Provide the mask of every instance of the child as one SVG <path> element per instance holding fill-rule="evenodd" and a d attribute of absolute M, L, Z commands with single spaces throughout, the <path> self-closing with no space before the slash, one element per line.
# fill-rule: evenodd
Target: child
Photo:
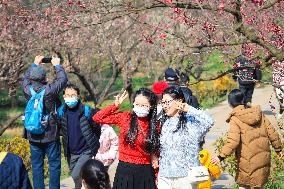
<path fill-rule="evenodd" d="M 107 172 L 109 167 L 114 161 L 118 150 L 118 137 L 113 129 L 113 128 L 106 124 L 103 124 L 101 128 L 100 145 L 100 147 L 97 154 L 95 158 L 103 163 L 106 169 Z"/>
<path fill-rule="evenodd" d="M 229 104 L 234 108 L 227 121 L 230 126 L 228 134 L 228 138 L 227 142 L 223 147 L 218 159 L 222 160 L 236 151 L 237 166 L 238 168 L 236 176 L 236 182 L 244 189 L 252 187 L 257 188 L 262 188 L 268 180 L 271 162 L 271 155 L 270 142 L 279 156 L 281 155 L 281 144 L 280 137 L 264 114 L 262 112 L 259 106 L 256 106 L 248 108 L 244 105 L 244 94 L 238 89 L 234 89 L 229 93 L 228 98 Z"/>
<path fill-rule="evenodd" d="M 110 189 L 110 183 L 109 176 L 104 166 L 100 161 L 92 159 L 90 159 L 84 164 L 81 170 L 81 175 L 84 189 Z"/>
<path fill-rule="evenodd" d="M 94 121 L 101 124 L 114 124 L 120 127 L 119 144 L 119 161 L 113 185 L 113 189 L 156 189 L 154 170 L 151 164 L 151 157 L 158 152 L 159 146 L 159 140 L 156 115 L 157 111 L 156 105 L 157 101 L 156 96 L 153 92 L 145 88 L 141 88 L 135 93 L 133 105 L 133 112 L 117 112 L 121 104 L 128 96 L 126 90 L 121 96 L 117 96 L 114 104 L 102 109 L 93 116 Z"/>

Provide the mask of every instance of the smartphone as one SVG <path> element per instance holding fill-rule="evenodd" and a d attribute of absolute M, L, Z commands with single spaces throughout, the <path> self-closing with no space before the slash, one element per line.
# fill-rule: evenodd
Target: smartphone
<path fill-rule="evenodd" d="M 42 59 L 42 63 L 51 63 L 52 57 L 45 57 Z"/>

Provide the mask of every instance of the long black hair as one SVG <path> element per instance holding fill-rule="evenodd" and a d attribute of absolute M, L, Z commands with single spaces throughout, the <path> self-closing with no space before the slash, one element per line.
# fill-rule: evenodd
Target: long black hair
<path fill-rule="evenodd" d="M 234 108 L 240 105 L 245 105 L 244 102 L 244 95 L 242 91 L 238 89 L 233 89 L 228 95 L 228 101 L 230 105 Z"/>
<path fill-rule="evenodd" d="M 172 86 L 168 88 L 163 92 L 163 97 L 166 94 L 170 95 L 174 100 L 182 100 L 180 101 L 185 102 L 185 98 L 181 88 L 178 86 Z M 185 112 L 181 112 L 180 115 L 176 130 L 173 132 L 176 132 L 180 129 L 185 129 L 186 127 L 186 122 L 187 122 L 185 114 L 186 114 Z M 166 115 L 164 111 L 163 110 L 162 116 L 160 120 L 161 124 L 161 129 L 168 118 L 169 120 L 169 116 Z"/>
<path fill-rule="evenodd" d="M 141 95 L 145 97 L 149 100 L 150 106 L 150 111 L 148 116 L 149 120 L 149 130 L 146 137 L 145 150 L 146 152 L 151 154 L 157 152 L 159 148 L 159 138 L 157 126 L 157 98 L 155 94 L 150 90 L 146 88 L 140 88 L 135 94 L 133 99 L 137 98 L 136 97 L 136 96 Z M 125 143 L 129 144 L 133 147 L 138 134 L 138 127 L 137 116 L 134 111 L 133 113 L 132 111 L 132 115 L 130 127 L 124 139 Z"/>
<path fill-rule="evenodd" d="M 94 159 L 90 159 L 85 163 L 81 169 L 81 176 L 82 178 L 86 183 L 90 189 L 110 189 L 110 183 L 109 176 L 103 164 L 99 161 Z"/>

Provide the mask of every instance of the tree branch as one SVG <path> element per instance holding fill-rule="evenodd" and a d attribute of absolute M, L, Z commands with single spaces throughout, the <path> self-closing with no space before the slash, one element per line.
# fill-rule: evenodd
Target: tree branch
<path fill-rule="evenodd" d="M 275 0 L 269 4 L 266 5 L 259 9 L 258 10 L 258 11 L 262 11 L 266 9 L 268 9 L 275 5 L 277 3 L 279 3 L 284 0 Z"/>
<path fill-rule="evenodd" d="M 16 114 L 16 116 L 7 121 L 7 122 L 2 128 L 1 126 L 0 135 L 1 137 L 2 135 L 5 131 L 7 129 L 21 116 L 23 115 L 23 112 Z"/>
<path fill-rule="evenodd" d="M 210 81 L 215 80 L 222 77 L 226 75 L 237 71 L 242 70 L 246 68 L 251 68 L 251 66 L 244 66 L 236 68 L 235 68 L 228 70 L 224 72 L 222 72 L 218 75 L 214 77 L 202 79 L 203 78 L 197 79 L 199 80 L 193 83 L 190 83 L 190 85 L 193 85 L 198 83 L 202 81 Z"/>

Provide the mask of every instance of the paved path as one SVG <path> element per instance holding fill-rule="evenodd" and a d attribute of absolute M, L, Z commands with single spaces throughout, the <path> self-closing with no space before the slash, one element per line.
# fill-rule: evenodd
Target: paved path
<path fill-rule="evenodd" d="M 213 145 L 216 139 L 226 133 L 228 129 L 228 126 L 225 121 L 228 115 L 232 111 L 226 100 L 217 106 L 209 110 L 209 113 L 213 116 L 215 120 L 215 124 L 206 136 L 204 148 L 208 149 L 211 153 L 215 150 Z M 263 87 L 265 88 L 256 89 L 253 98 L 253 104 L 256 105 L 256 104 L 261 105 L 261 107 L 264 112 L 275 125 L 276 121 L 274 115 L 274 114 L 271 110 L 269 103 L 269 100 L 272 94 L 273 101 L 272 99 L 272 103 L 278 110 L 278 105 L 273 92 L 273 88 L 270 86 Z M 234 178 L 228 174 L 224 173 L 219 180 L 214 181 L 213 185 L 213 189 L 229 189 L 234 183 Z M 61 189 L 70 189 L 74 187 L 73 181 L 70 177 L 61 181 Z M 117 164 L 117 160 L 110 168 L 109 173 L 111 181 L 112 183 L 114 176 Z"/>

